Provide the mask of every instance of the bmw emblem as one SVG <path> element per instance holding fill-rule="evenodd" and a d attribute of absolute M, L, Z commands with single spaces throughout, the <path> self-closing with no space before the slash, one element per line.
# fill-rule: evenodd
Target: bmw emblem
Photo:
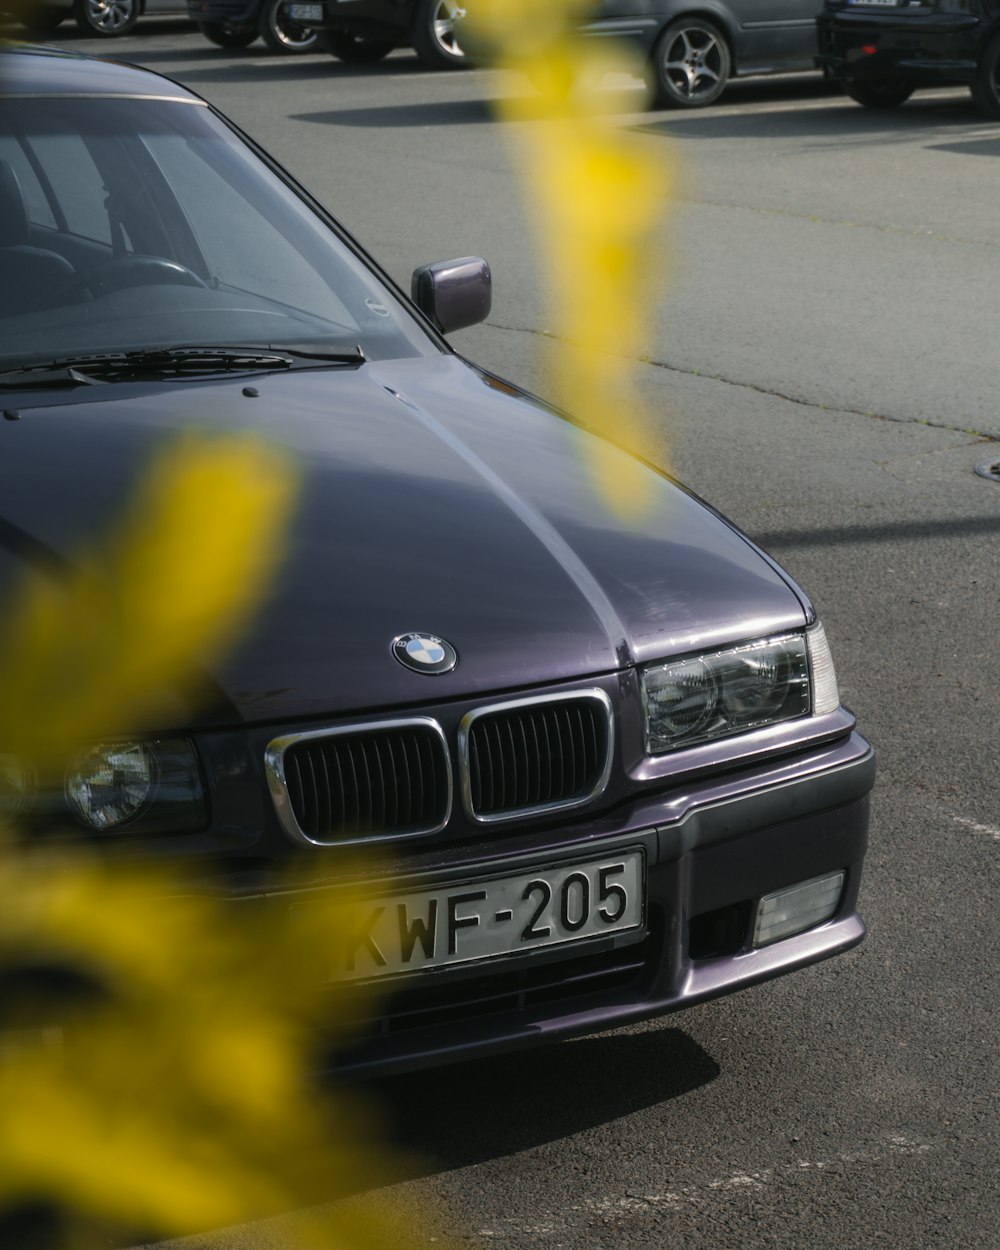
<path fill-rule="evenodd" d="M 397 636 L 392 642 L 392 653 L 401 664 L 415 672 L 427 674 L 440 674 L 448 672 L 455 668 L 458 657 L 454 648 L 446 641 L 434 635 L 413 632 Z"/>

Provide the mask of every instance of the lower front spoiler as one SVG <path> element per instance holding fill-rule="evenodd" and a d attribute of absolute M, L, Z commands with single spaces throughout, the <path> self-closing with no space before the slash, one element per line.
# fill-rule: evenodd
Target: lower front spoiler
<path fill-rule="evenodd" d="M 516 959 L 504 969 L 496 965 L 465 969 L 460 975 L 422 976 L 387 988 L 376 1018 L 362 1027 L 348 1051 L 342 1047 L 330 1058 L 333 1067 L 371 1074 L 408 1070 L 480 1057 L 644 1021 L 737 991 L 845 952 L 861 942 L 867 930 L 856 909 L 862 864 L 867 844 L 868 796 L 874 773 L 872 750 L 856 735 L 838 751 L 838 766 L 781 785 L 686 808 L 678 819 L 661 809 L 664 823 L 600 840 L 610 850 L 641 845 L 647 860 L 648 925 L 645 934 L 588 944 L 586 951 Z M 760 897 L 838 871 L 846 874 L 841 897 L 830 919 L 804 932 L 755 948 L 754 919 Z"/>

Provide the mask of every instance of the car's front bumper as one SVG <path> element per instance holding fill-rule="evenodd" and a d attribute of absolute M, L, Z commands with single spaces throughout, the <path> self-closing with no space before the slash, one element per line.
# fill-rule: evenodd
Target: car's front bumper
<path fill-rule="evenodd" d="M 486 852 L 454 856 L 448 867 L 385 879 L 384 893 L 473 882 L 493 875 L 597 859 L 641 847 L 646 863 L 646 921 L 644 930 L 386 981 L 375 1018 L 359 1022 L 350 1050 L 338 1049 L 337 1065 L 371 1071 L 400 1070 L 477 1056 L 635 1022 L 696 1004 L 843 952 L 861 941 L 866 930 L 856 908 L 867 838 L 868 798 L 874 779 L 874 754 L 858 734 L 837 743 L 636 803 L 600 824 L 581 827 L 577 838 L 546 848 L 536 836 L 490 845 Z M 840 870 L 846 877 L 834 915 L 814 928 L 755 950 L 753 943 L 754 915 L 761 896 Z M 264 891 L 267 906 L 291 909 L 302 900 L 298 892 Z"/>
<path fill-rule="evenodd" d="M 883 15 L 839 11 L 834 14 L 821 14 L 817 19 L 818 53 L 815 63 L 831 77 L 861 81 L 890 78 L 905 78 L 922 85 L 966 84 L 973 79 L 982 38 L 982 23 L 977 17 L 959 14 L 908 15 L 892 21 Z"/>

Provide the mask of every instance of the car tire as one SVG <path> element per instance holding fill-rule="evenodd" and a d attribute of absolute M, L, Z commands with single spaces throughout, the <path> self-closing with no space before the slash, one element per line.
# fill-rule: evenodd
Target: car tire
<path fill-rule="evenodd" d="M 715 25 L 699 17 L 680 18 L 668 26 L 656 42 L 650 62 L 653 107 L 695 108 L 707 106 L 719 98 L 727 84 L 731 73 L 732 59 L 727 39 Z"/>
<path fill-rule="evenodd" d="M 140 0 L 75 0 L 73 7 L 73 14 L 78 27 L 83 35 L 109 38 L 128 34 L 133 30 L 138 20 L 141 10 Z"/>
<path fill-rule="evenodd" d="M 458 31 L 465 16 L 465 10 L 460 0 L 418 0 L 411 29 L 411 41 L 419 59 L 432 68 L 460 68 L 468 66 L 469 62 L 465 51 L 458 39 Z"/>
<path fill-rule="evenodd" d="M 986 46 L 977 66 L 976 73 L 970 88 L 974 104 L 983 115 L 993 119 L 1000 118 L 1000 35 L 995 35 Z"/>
<path fill-rule="evenodd" d="M 352 32 L 328 30 L 326 34 L 326 48 L 337 59 L 349 64 L 373 64 L 385 58 L 394 48 L 395 44 L 363 37 Z"/>
<path fill-rule="evenodd" d="M 221 48 L 230 49 L 239 49 L 249 46 L 257 37 L 257 31 L 251 28 L 232 27 L 224 23 L 199 23 L 198 28 L 202 35 L 212 43 Z"/>
<path fill-rule="evenodd" d="M 850 80 L 843 84 L 844 91 L 851 99 L 867 108 L 887 110 L 899 107 L 911 96 L 916 86 L 907 79 L 893 78 L 860 80 Z"/>
<path fill-rule="evenodd" d="M 260 13 L 258 28 L 264 44 L 273 52 L 290 55 L 321 51 L 324 45 L 323 33 L 319 30 L 293 21 L 287 13 L 287 0 L 264 0 Z"/>

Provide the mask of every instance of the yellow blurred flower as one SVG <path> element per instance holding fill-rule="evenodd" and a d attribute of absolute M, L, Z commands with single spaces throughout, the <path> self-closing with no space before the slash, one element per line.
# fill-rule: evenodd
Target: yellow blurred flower
<path fill-rule="evenodd" d="M 320 1096 L 306 1077 L 319 1024 L 330 1039 L 342 1012 L 341 992 L 323 982 L 321 961 L 305 957 L 312 951 L 332 951 L 342 938 L 343 911 L 332 907 L 313 907 L 308 933 L 290 927 L 284 912 L 261 901 L 224 905 L 158 873 L 110 864 L 78 852 L 58 854 L 35 850 L 0 861 L 0 982 L 19 969 L 33 973 L 33 990 L 7 997 L 4 1023 L 22 1037 L 46 1026 L 59 1028 L 60 1045 L 13 1045 L 0 1065 L 0 1212 L 41 1196 L 57 1202 L 84 1225 L 153 1230 L 161 1237 L 235 1223 L 326 1198 L 385 1177 L 385 1167 L 372 1146 L 372 1132 L 360 1107 L 330 1091 Z M 386 1225 L 373 1217 L 372 1246 Z"/>
<path fill-rule="evenodd" d="M 341 889 L 335 904 L 312 888 L 313 903 L 292 918 L 286 895 L 298 884 L 290 872 L 279 896 L 222 901 L 185 879 L 78 846 L 7 841 L 0 849 L 0 1244 L 18 1247 L 40 1218 L 53 1250 L 90 1250 L 135 1231 L 160 1238 L 254 1219 L 284 1209 L 316 1203 L 384 1179 L 387 1165 L 361 1106 L 342 1092 L 319 1091 L 308 1078 L 319 1055 L 365 1006 L 356 986 L 342 991 L 328 981 L 329 956 L 344 941 L 352 904 Z M 279 557 L 296 481 L 291 465 L 256 439 L 186 437 L 167 449 L 151 467 L 113 532 L 71 561 L 62 577 L 47 569 L 27 572 L 22 595 L 11 603 L 0 656 L 0 733 L 8 795 L 16 791 L 18 760 L 57 776 L 77 747 L 102 735 L 149 728 L 154 698 L 174 688 L 196 693 L 198 663 L 231 645 L 264 595 Z M 401 1241 L 394 1216 L 355 1211 L 302 1222 L 299 1247 L 370 1249 Z M 360 870 L 344 863 L 345 880 Z"/>
<path fill-rule="evenodd" d="M 278 558 L 295 480 L 291 465 L 258 439 L 230 437 L 211 439 L 188 436 L 167 448 L 137 485 L 132 500 L 113 533 L 92 550 L 77 553 L 66 575 L 29 569 L 0 629 L 0 750 L 16 744 L 19 755 L 40 767 L 61 766 L 76 747 L 102 735 L 151 725 L 155 700 L 169 690 L 196 688 L 199 660 L 219 654 L 233 643 L 265 591 Z"/>
<path fill-rule="evenodd" d="M 518 0 L 479 0 L 469 10 L 470 27 L 501 67 L 526 71 L 535 91 L 502 99 L 498 106 L 503 121 L 522 124 L 511 128 L 525 163 L 527 192 L 534 211 L 546 291 L 547 329 L 572 349 L 561 353 L 547 385 L 555 402 L 591 430 L 643 454 L 649 420 L 634 380 L 635 362 L 647 355 L 654 308 L 666 274 L 659 233 L 671 188 L 671 169 L 659 143 L 656 153 L 639 137 L 613 124 L 600 84 L 611 74 L 643 75 L 642 65 L 626 51 L 578 35 L 575 29 L 587 11 L 581 0 L 552 0 L 540 8 Z M 594 449 L 592 469 L 602 499 L 617 512 L 625 514 L 643 509 L 645 476 L 626 457 L 604 457 Z"/>

